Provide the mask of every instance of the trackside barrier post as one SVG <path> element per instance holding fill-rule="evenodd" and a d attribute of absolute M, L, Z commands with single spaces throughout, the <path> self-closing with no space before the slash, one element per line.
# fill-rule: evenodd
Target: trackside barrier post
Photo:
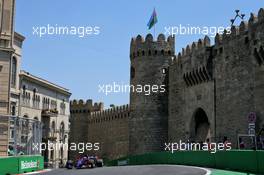
<path fill-rule="evenodd" d="M 30 172 L 34 171 L 43 170 L 44 168 L 44 164 L 43 157 L 41 156 L 18 156 L 16 157 L 1 157 L 0 160 L 0 175 L 12 174 L 16 174 Z"/>

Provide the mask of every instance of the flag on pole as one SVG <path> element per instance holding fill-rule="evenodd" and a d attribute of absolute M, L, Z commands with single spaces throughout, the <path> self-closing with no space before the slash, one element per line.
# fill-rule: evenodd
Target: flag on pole
<path fill-rule="evenodd" d="M 148 29 L 150 29 L 156 24 L 158 20 L 157 19 L 157 15 L 155 9 L 155 7 L 153 11 L 153 12 L 149 21 L 147 25 L 148 27 Z"/>

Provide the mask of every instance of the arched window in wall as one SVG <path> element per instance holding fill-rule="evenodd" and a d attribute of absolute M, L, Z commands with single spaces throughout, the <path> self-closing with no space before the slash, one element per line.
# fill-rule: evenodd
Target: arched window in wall
<path fill-rule="evenodd" d="M 51 130 L 52 134 L 55 134 L 56 127 L 55 122 L 56 121 L 52 121 Z"/>
<path fill-rule="evenodd" d="M 11 104 L 11 115 L 14 116 L 16 115 L 16 104 Z"/>
<path fill-rule="evenodd" d="M 12 60 L 12 66 L 11 79 L 11 83 L 12 87 L 15 87 L 16 85 L 16 81 L 17 67 L 17 61 L 16 57 L 13 57 Z"/>
<path fill-rule="evenodd" d="M 21 135 L 20 134 L 21 138 L 21 143 L 23 144 L 27 144 L 28 142 L 29 126 L 29 118 L 27 114 L 25 114 L 21 120 L 22 127 L 20 124 L 21 129 L 20 127 L 21 130 L 19 132 Z"/>
<path fill-rule="evenodd" d="M 66 107 L 64 100 L 65 102 L 64 98 L 62 103 L 61 101 L 60 108 L 60 113 L 63 115 L 65 115 L 65 111 Z"/>
<path fill-rule="evenodd" d="M 60 142 L 61 140 L 64 144 L 65 141 L 64 139 L 65 127 L 64 122 L 61 122 L 60 127 Z"/>

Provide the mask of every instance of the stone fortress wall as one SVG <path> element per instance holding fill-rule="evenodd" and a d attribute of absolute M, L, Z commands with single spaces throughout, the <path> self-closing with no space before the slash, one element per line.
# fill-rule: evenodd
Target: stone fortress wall
<path fill-rule="evenodd" d="M 128 128 L 129 106 L 127 105 L 113 107 L 109 109 L 103 110 L 103 103 L 95 103 L 93 104 L 92 100 L 87 100 L 86 104 L 81 100 L 77 101 L 75 100 L 71 102 L 71 115 L 70 119 L 71 127 L 70 138 L 70 142 L 78 143 L 82 142 L 87 143 L 99 143 L 100 151 L 86 151 L 85 154 L 92 154 L 102 157 L 115 158 L 124 156 L 128 154 Z M 69 154 L 70 159 L 74 159 L 80 155 L 77 151 L 70 151 Z"/>
<path fill-rule="evenodd" d="M 176 141 L 180 139 L 200 141 L 207 134 L 213 141 L 221 141 L 225 135 L 231 140 L 236 149 L 237 134 L 247 134 L 248 123 L 247 118 L 250 112 L 255 112 L 257 117 L 256 130 L 260 129 L 264 123 L 264 108 L 260 106 L 264 101 L 264 69 L 263 65 L 264 57 L 264 10 L 260 9 L 257 16 L 251 14 L 249 21 L 242 21 L 239 26 L 232 26 L 230 35 L 225 31 L 222 35 L 217 34 L 215 38 L 215 44 L 211 46 L 208 36 L 200 40 L 189 45 L 178 54 L 170 68 L 169 72 L 170 78 L 169 83 L 170 87 L 169 96 L 169 118 L 168 122 L 169 126 L 169 141 Z M 197 133 L 200 127 L 205 129 L 209 127 L 208 133 L 200 129 L 201 133 Z"/>
<path fill-rule="evenodd" d="M 226 30 L 223 34 L 216 34 L 214 46 L 207 36 L 189 45 L 175 56 L 174 37 L 170 36 L 166 39 L 161 33 L 155 41 L 150 33 L 144 38 L 139 35 L 131 40 L 130 55 L 131 66 L 130 85 L 161 85 L 165 85 L 166 93 L 153 93 L 148 96 L 136 93 L 130 93 L 130 106 L 114 108 L 106 111 L 99 107 L 95 110 L 91 103 L 85 104 L 81 101 L 71 103 L 71 130 L 75 141 L 85 140 L 92 142 L 101 142 L 100 154 L 108 158 L 115 158 L 129 154 L 136 154 L 163 150 L 165 142 L 193 141 L 198 142 L 204 141 L 208 138 L 215 142 L 221 142 L 225 136 L 232 142 L 232 147 L 237 148 L 237 134 L 247 134 L 248 124 L 247 116 L 251 112 L 255 112 L 257 117 L 256 132 L 264 125 L 264 110 L 263 106 L 264 98 L 264 11 L 262 7 L 257 15 L 251 14 L 249 21 L 242 21 L 239 26 L 232 26 L 230 35 Z M 81 112 L 86 108 L 87 112 Z"/>

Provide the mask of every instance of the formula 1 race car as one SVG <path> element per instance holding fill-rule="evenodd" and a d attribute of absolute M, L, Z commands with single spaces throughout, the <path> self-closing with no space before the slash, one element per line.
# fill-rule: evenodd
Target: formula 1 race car
<path fill-rule="evenodd" d="M 103 167 L 103 159 L 99 159 L 99 157 L 97 156 L 89 156 L 89 160 L 90 159 L 94 160 L 96 167 Z"/>
<path fill-rule="evenodd" d="M 68 169 L 72 169 L 73 167 L 73 161 L 72 160 L 68 160 L 65 167 Z"/>
<path fill-rule="evenodd" d="M 94 168 L 96 166 L 95 161 L 87 156 L 84 156 L 82 157 L 77 160 L 76 167 L 77 169 L 86 168 Z"/>

